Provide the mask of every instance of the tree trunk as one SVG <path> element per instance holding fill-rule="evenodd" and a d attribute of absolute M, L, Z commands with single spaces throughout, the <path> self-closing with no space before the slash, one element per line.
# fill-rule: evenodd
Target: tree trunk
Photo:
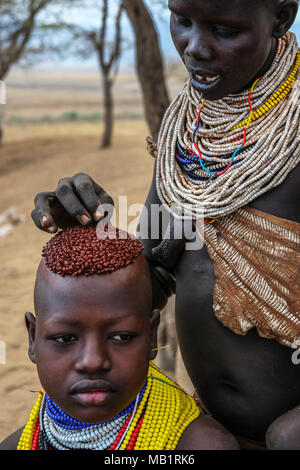
<path fill-rule="evenodd" d="M 157 33 L 151 15 L 142 0 L 123 0 L 123 4 L 135 32 L 136 46 L 136 61 L 137 71 L 142 90 L 144 103 L 145 117 L 151 132 L 153 138 L 156 142 L 163 116 L 170 102 L 169 98 L 164 74 L 164 70 Z"/>
<path fill-rule="evenodd" d="M 104 105 L 104 132 L 102 138 L 101 145 L 100 143 L 100 148 L 106 148 L 111 145 L 113 128 L 113 108 L 112 85 L 112 81 L 107 74 L 103 74 L 103 83 Z"/>
<path fill-rule="evenodd" d="M 6 98 L 5 83 L 4 78 L 5 80 L 5 74 L 1 74 L 0 72 L 0 147 L 2 146 L 3 140 L 3 122 L 4 110 L 2 111 L 3 108 L 1 107 L 5 106 L 6 102 Z"/>

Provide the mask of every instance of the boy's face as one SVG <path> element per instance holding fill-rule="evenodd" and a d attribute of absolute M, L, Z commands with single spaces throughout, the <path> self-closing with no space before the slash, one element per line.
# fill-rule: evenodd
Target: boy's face
<path fill-rule="evenodd" d="M 156 334 L 160 314 L 156 311 L 151 313 L 151 285 L 147 276 L 146 260 L 141 255 L 135 263 L 109 274 L 74 278 L 70 276 L 63 278 L 50 272 L 41 261 L 35 292 L 36 323 L 32 314 L 26 314 L 26 320 L 30 341 L 29 356 L 36 363 L 41 384 L 52 400 L 71 416 L 79 420 L 91 423 L 103 422 L 115 416 L 132 402 L 142 388 L 147 375 L 149 360 L 155 358 Z"/>
<path fill-rule="evenodd" d="M 192 86 L 202 93 L 203 97 L 209 100 L 221 99 L 225 96 L 239 92 L 253 82 L 255 78 L 264 73 L 272 61 L 276 48 L 276 40 L 272 35 L 275 27 L 278 23 L 276 16 L 276 4 L 267 0 L 258 1 L 240 0 L 169 0 L 169 7 L 171 11 L 171 21 L 170 25 L 172 38 L 176 48 L 189 72 Z"/>

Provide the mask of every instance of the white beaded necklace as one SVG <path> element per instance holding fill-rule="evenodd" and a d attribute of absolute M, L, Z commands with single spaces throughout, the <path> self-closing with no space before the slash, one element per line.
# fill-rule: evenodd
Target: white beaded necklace
<path fill-rule="evenodd" d="M 131 414 L 131 417 L 125 431 L 116 448 L 117 451 L 119 449 L 134 418 L 137 408 L 139 402 L 140 394 L 136 397 L 133 411 L 129 411 L 118 417 L 117 417 L 110 421 L 78 430 L 67 429 L 60 426 L 53 421 L 48 415 L 45 408 L 45 400 L 46 394 L 44 394 L 40 411 L 40 420 L 41 432 L 44 432 L 47 439 L 52 446 L 58 450 L 74 450 L 79 449 L 84 450 L 106 450 L 112 445 L 122 427 Z"/>
<path fill-rule="evenodd" d="M 186 151 L 193 151 L 193 134 L 201 101 L 201 97 L 188 81 L 183 90 L 172 102 L 165 115 L 161 126 L 157 159 L 156 184 L 158 194 L 162 202 L 167 204 L 175 217 L 192 218 L 200 218 L 204 217 L 215 218 L 231 213 L 282 183 L 288 174 L 300 162 L 300 128 L 299 123 L 300 105 L 300 79 L 299 74 L 289 94 L 261 118 L 250 124 L 242 161 L 238 162 L 225 173 L 206 184 L 196 184 L 182 171 L 175 158 L 177 141 Z M 206 161 L 220 163 L 219 155 L 232 155 L 239 145 L 234 141 L 242 136 L 242 128 L 233 130 L 234 126 L 247 119 L 249 114 L 248 91 L 236 95 L 230 95 L 223 99 L 206 103 L 200 118 L 200 125 L 195 137 L 198 147 L 205 156 Z M 270 69 L 256 86 L 252 98 L 252 105 L 254 110 L 261 106 L 280 87 L 293 67 L 298 51 L 296 36 L 290 32 L 278 41 L 277 53 Z M 184 209 L 184 216 L 177 214 L 171 209 L 172 204 Z M 221 159 L 225 166 L 230 162 L 230 157 Z M 239 153 L 235 160 L 241 159 Z"/>

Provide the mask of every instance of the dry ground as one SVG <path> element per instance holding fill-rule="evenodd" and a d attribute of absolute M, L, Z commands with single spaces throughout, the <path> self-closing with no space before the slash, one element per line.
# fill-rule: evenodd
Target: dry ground
<path fill-rule="evenodd" d="M 112 148 L 99 152 L 98 147 L 100 130 L 99 123 L 31 124 L 5 125 L 5 143 L 0 152 L 0 214 L 14 206 L 17 216 L 25 215 L 25 221 L 15 226 L 14 230 L 0 238 L 0 257 L 1 263 L 0 284 L 1 288 L 0 307 L 0 341 L 6 344 L 6 364 L 0 364 L 0 400 L 1 404 L 0 419 L 0 440 L 25 423 L 35 398 L 30 391 L 40 389 L 35 367 L 27 358 L 27 338 L 24 323 L 24 311 L 33 311 L 33 289 L 36 269 L 39 262 L 41 249 L 50 236 L 35 228 L 30 218 L 34 195 L 40 191 L 55 188 L 59 178 L 81 171 L 92 175 L 117 200 L 118 195 L 128 195 L 128 204 L 144 202 L 152 176 L 153 160 L 146 152 L 145 137 L 149 134 L 143 119 L 129 120 L 124 119 L 126 111 L 142 113 L 138 85 L 133 78 L 122 76 L 119 81 L 117 110 L 123 115 L 123 120 L 118 120 Z M 22 115 L 25 119 L 34 117 L 38 119 L 46 112 L 57 116 L 66 110 L 89 111 L 99 110 L 99 103 L 95 103 L 98 76 L 44 75 L 21 73 L 13 75 L 7 85 L 7 104 L 5 108 L 5 121 L 14 114 Z M 180 88 L 180 82 L 172 78 L 172 96 Z"/>

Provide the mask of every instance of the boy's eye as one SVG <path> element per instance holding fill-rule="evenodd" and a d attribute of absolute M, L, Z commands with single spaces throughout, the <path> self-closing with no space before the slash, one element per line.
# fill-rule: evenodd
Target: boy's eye
<path fill-rule="evenodd" d="M 110 337 L 115 341 L 123 343 L 128 343 L 133 337 L 133 335 L 132 334 L 124 333 L 119 333 L 114 335 Z"/>
<path fill-rule="evenodd" d="M 57 336 L 53 337 L 53 340 L 59 343 L 64 343 L 64 344 L 68 343 L 72 343 L 78 340 L 78 338 L 76 336 L 72 335 L 59 335 L 61 336 Z"/>

